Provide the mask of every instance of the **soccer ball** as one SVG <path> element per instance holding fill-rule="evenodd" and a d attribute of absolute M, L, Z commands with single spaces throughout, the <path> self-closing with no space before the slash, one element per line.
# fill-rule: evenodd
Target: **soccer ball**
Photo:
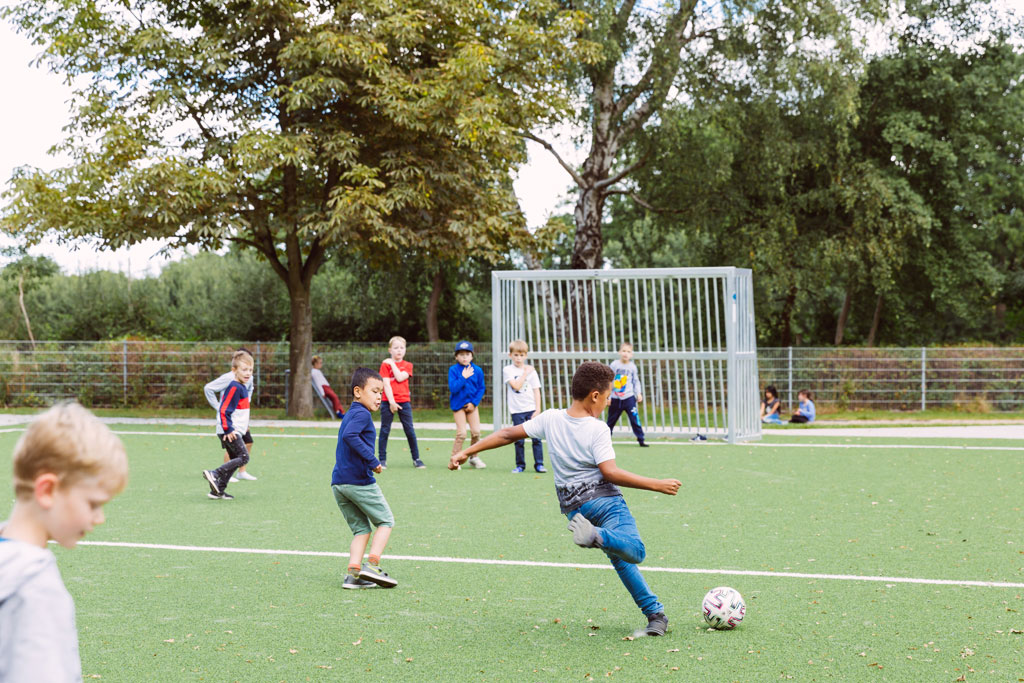
<path fill-rule="evenodd" d="M 705 595 L 702 605 L 704 618 L 713 629 L 727 630 L 735 628 L 744 618 L 746 606 L 742 597 L 738 591 L 729 587 L 718 587 L 711 590 Z"/>

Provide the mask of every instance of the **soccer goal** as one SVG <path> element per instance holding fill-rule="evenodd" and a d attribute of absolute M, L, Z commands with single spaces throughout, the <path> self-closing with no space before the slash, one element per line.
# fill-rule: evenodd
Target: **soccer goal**
<path fill-rule="evenodd" d="M 520 338 L 529 344 L 528 362 L 536 368 L 543 385 L 542 395 L 545 408 L 567 406 L 571 400 L 570 385 L 574 369 L 583 361 L 592 360 L 609 363 L 617 358 L 621 342 L 632 343 L 645 399 L 637 405 L 644 431 L 652 436 L 706 436 L 733 442 L 760 438 L 759 397 L 751 270 L 729 267 L 602 270 L 524 271 L 496 271 L 492 273 L 492 337 L 494 345 L 493 396 L 495 429 L 512 422 L 506 405 L 502 369 L 509 361 L 507 349 L 510 342 Z M 629 424 L 624 415 L 615 429 L 629 434 Z"/>

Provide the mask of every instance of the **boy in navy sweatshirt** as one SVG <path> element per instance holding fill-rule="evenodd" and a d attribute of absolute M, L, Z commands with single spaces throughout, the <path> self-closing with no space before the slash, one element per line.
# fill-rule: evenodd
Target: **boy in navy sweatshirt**
<path fill-rule="evenodd" d="M 332 489 L 336 502 L 354 535 L 350 545 L 348 573 L 343 582 L 344 589 L 370 588 L 376 585 L 390 589 L 398 585 L 380 566 L 380 560 L 394 525 L 394 516 L 373 475 L 383 470 L 382 464 L 374 455 L 376 431 L 371 414 L 380 408 L 384 387 L 383 379 L 378 373 L 366 368 L 358 368 L 353 375 L 351 384 L 354 401 L 342 420 L 336 451 L 336 464 L 332 474 Z M 362 559 L 374 528 L 373 538 L 367 563 L 363 563 Z"/>
<path fill-rule="evenodd" d="M 478 407 L 485 393 L 485 382 L 483 370 L 473 362 L 474 358 L 473 345 L 467 341 L 459 341 L 455 347 L 455 363 L 449 368 L 448 383 L 450 391 L 450 405 L 456 425 L 456 435 L 453 446 L 452 454 L 460 452 L 466 436 L 466 428 L 468 423 L 472 444 L 476 444 L 480 439 L 481 427 Z M 469 463 L 473 468 L 484 469 L 487 465 L 478 457 L 469 458 Z"/>
<path fill-rule="evenodd" d="M 226 492 L 226 488 L 235 471 L 249 462 L 249 453 L 244 442 L 244 435 L 248 433 L 250 407 L 249 396 L 246 385 L 251 379 L 253 371 L 253 363 L 249 354 L 236 354 L 232 363 L 232 368 L 235 378 L 224 390 L 218 411 L 218 433 L 222 446 L 232 458 L 214 470 L 203 470 L 203 476 L 210 486 L 209 499 L 230 500 L 235 498 Z"/>

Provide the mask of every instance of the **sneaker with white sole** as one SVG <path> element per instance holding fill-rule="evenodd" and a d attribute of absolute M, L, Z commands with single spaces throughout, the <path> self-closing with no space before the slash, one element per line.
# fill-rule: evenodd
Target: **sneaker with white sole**
<path fill-rule="evenodd" d="M 367 563 L 363 563 L 357 579 L 370 581 L 380 586 L 387 588 L 392 588 L 397 586 L 397 581 L 391 577 L 378 565 L 374 565 Z"/>
<path fill-rule="evenodd" d="M 235 476 L 240 480 L 255 481 L 259 479 L 252 475 L 247 472 L 238 471 Z"/>
<path fill-rule="evenodd" d="M 229 483 L 235 483 L 239 482 L 239 479 L 235 477 L 237 476 L 232 475 L 228 480 Z"/>
<path fill-rule="evenodd" d="M 477 469 L 483 469 L 488 466 L 477 456 L 473 456 L 469 458 L 469 464 L 473 467 Z"/>
<path fill-rule="evenodd" d="M 359 589 L 376 588 L 377 584 L 373 582 L 357 578 L 349 574 L 344 579 L 342 587 L 344 589 Z"/>
<path fill-rule="evenodd" d="M 588 548 L 597 548 L 601 547 L 601 539 L 599 528 L 594 525 L 579 512 L 569 521 L 568 530 L 572 531 L 574 542 L 581 547 Z"/>
<path fill-rule="evenodd" d="M 648 624 L 645 630 L 646 635 L 651 636 L 664 636 L 666 633 L 668 625 L 668 620 L 666 616 L 662 611 L 654 614 L 648 615 Z"/>
<path fill-rule="evenodd" d="M 211 498 L 219 498 L 222 492 L 216 473 L 209 470 L 204 470 L 202 474 L 209 484 Z"/>
<path fill-rule="evenodd" d="M 220 499 L 223 500 L 233 500 L 234 496 L 226 492 L 222 492 L 220 495 Z"/>

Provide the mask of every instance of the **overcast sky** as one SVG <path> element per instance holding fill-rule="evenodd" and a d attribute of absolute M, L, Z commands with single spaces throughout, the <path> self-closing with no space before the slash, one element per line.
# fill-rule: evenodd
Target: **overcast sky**
<path fill-rule="evenodd" d="M 4 138 L 0 148 L 0 186 L 6 187 L 14 169 L 24 165 L 48 169 L 56 168 L 68 160 L 46 154 L 62 137 L 62 128 L 67 124 L 71 89 L 60 77 L 47 71 L 45 67 L 31 65 L 41 51 L 5 22 L 0 22 L 0 92 L 6 93 L 9 102 L 0 108 L 0 129 Z M 84 242 L 77 249 L 51 241 L 32 249 L 29 253 L 53 257 L 67 273 L 75 273 L 97 269 L 119 270 L 138 275 L 157 272 L 166 259 L 180 258 L 181 252 L 172 253 L 169 257 L 156 254 L 162 245 L 153 241 L 115 252 L 98 250 Z M 529 144 L 529 163 L 519 171 L 514 186 L 530 227 L 541 226 L 552 212 L 565 210 L 559 206 L 568 194 L 570 178 L 550 155 L 533 142 Z M 571 158 L 577 156 L 566 142 L 560 146 L 562 154 Z M 0 246 L 12 245 L 14 241 L 0 234 Z"/>

